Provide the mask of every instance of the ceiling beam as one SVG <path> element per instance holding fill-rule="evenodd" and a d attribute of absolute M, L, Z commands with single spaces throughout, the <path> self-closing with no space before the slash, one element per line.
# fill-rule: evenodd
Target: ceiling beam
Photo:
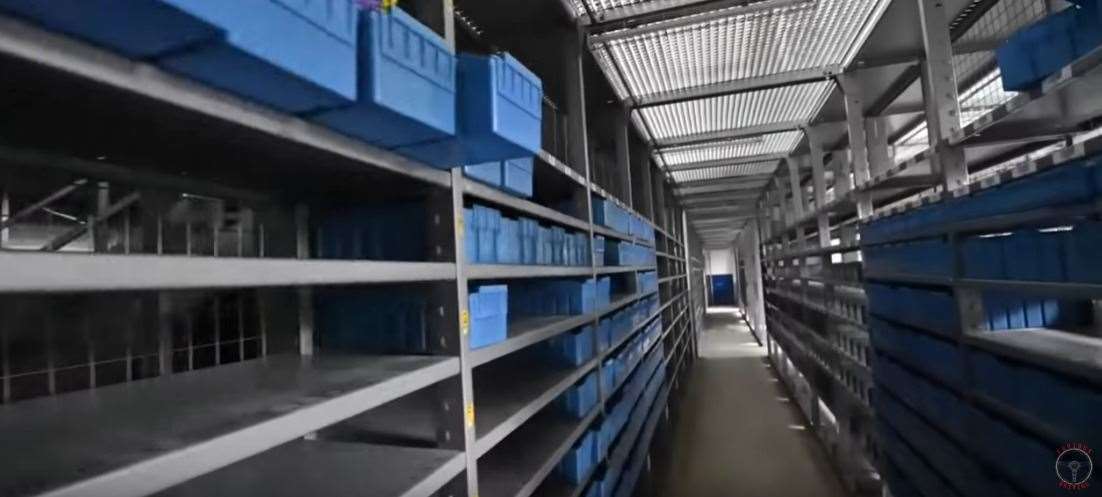
<path fill-rule="evenodd" d="M 596 18 L 587 28 L 591 38 L 591 45 L 607 43 L 616 40 L 641 36 L 649 33 L 698 24 L 718 19 L 805 4 L 814 4 L 814 0 L 706 0 L 680 6 L 667 1 L 653 1 L 606 10 L 594 14 Z"/>
<path fill-rule="evenodd" d="M 668 166 L 670 171 L 681 171 L 699 169 L 705 169 L 733 165 L 770 161 L 778 161 L 788 157 L 784 154 L 762 154 L 760 155 L 747 156 L 725 159 L 688 163 L 672 165 Z"/>
<path fill-rule="evenodd" d="M 691 193 L 679 195 L 680 202 L 684 205 L 690 205 L 697 203 L 718 200 L 732 200 L 746 198 L 756 198 L 759 192 L 760 188 L 755 189 L 741 190 L 722 190 L 698 191 Z"/>
<path fill-rule="evenodd" d="M 658 94 L 638 96 L 635 101 L 635 109 L 665 105 L 706 98 L 744 93 L 813 82 L 828 80 L 842 73 L 842 67 L 834 65 L 820 67 L 773 74 L 756 77 L 739 79 L 707 86 L 689 88 Z"/>
<path fill-rule="evenodd" d="M 758 190 L 768 182 L 769 177 L 753 176 L 751 180 L 733 181 L 726 179 L 707 181 L 696 181 L 689 183 L 679 183 L 675 188 L 675 194 L 682 196 L 688 196 L 697 193 L 705 193 L 715 191 L 741 191 Z"/>
<path fill-rule="evenodd" d="M 724 184 L 700 186 L 678 190 L 677 194 L 682 200 L 710 194 L 717 195 L 721 194 L 728 197 L 737 196 L 744 196 L 748 193 L 756 193 L 769 183 L 765 181 L 749 187 L 734 187 L 729 184 Z"/>
<path fill-rule="evenodd" d="M 798 130 L 806 127 L 809 123 L 805 119 L 796 121 L 785 121 L 704 133 L 699 133 L 657 140 L 655 146 L 659 149 L 674 147 L 697 145 L 720 141 L 756 137 L 769 134 L 787 131 Z"/>

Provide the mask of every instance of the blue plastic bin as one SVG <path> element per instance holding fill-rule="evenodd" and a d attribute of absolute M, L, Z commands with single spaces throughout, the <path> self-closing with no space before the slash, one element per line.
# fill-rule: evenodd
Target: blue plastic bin
<path fill-rule="evenodd" d="M 577 419 L 583 419 L 598 402 L 598 376 L 597 372 L 591 372 L 577 383 L 566 390 L 560 399 L 560 408 L 566 414 Z"/>
<path fill-rule="evenodd" d="M 500 211 L 495 209 L 479 205 L 473 205 L 473 211 L 478 241 L 478 252 L 476 262 L 486 264 L 498 263 L 497 249 L 498 243 L 498 237 L 502 220 Z"/>
<path fill-rule="evenodd" d="M 521 264 L 533 265 L 538 263 L 537 245 L 539 232 L 539 226 L 537 221 L 533 219 L 521 217 L 519 220 L 520 248 L 521 254 Z"/>
<path fill-rule="evenodd" d="M 613 322 L 610 318 L 599 320 L 596 331 L 597 336 L 598 350 L 603 352 L 609 348 L 612 342 Z"/>
<path fill-rule="evenodd" d="M 469 307 L 470 321 L 469 325 L 470 347 L 475 349 L 491 345 L 505 340 L 507 335 L 508 293 L 507 285 L 481 285 L 469 294 Z"/>
<path fill-rule="evenodd" d="M 478 262 L 479 245 L 478 232 L 476 228 L 474 210 L 471 208 L 464 208 L 463 214 L 464 238 L 464 249 L 467 262 L 472 263 Z"/>
<path fill-rule="evenodd" d="M 487 162 L 482 164 L 468 165 L 464 166 L 464 173 L 467 177 L 475 179 L 492 186 L 499 187 L 502 183 L 502 176 L 503 170 L 500 162 Z"/>
<path fill-rule="evenodd" d="M 1099 254 L 1102 250 L 1102 223 L 1092 222 L 1085 222 L 1075 226 L 1073 230 L 1065 234 L 1064 253 L 1064 258 L 1066 262 L 1066 274 L 1069 282 L 1082 283 L 1102 283 L 1102 263 L 1099 259 Z"/>
<path fill-rule="evenodd" d="M 499 228 L 496 243 L 496 249 L 497 263 L 502 264 L 521 264 L 521 242 L 519 221 L 502 217 L 499 221 Z"/>
<path fill-rule="evenodd" d="M 573 367 L 581 366 L 594 357 L 595 352 L 594 348 L 595 332 L 593 325 L 588 325 L 581 328 L 563 333 L 548 340 L 545 346 L 549 357 L 553 363 L 560 366 Z"/>
<path fill-rule="evenodd" d="M 541 148 L 542 104 L 542 84 L 539 78 L 508 54 L 487 56 L 471 54 L 460 54 L 458 68 L 459 90 L 456 137 L 447 139 L 399 148 L 400 152 L 438 167 L 453 167 L 458 164 L 469 164 L 536 156 Z"/>
<path fill-rule="evenodd" d="M 357 26 L 360 12 L 352 2 L 341 0 L 307 3 L 285 0 L 241 0 L 230 2 L 215 2 L 203 0 L 165 0 L 174 6 L 221 29 L 225 36 L 209 42 L 157 56 L 157 64 L 167 69 L 287 112 L 310 112 L 347 105 L 357 97 Z"/>
<path fill-rule="evenodd" d="M 568 481 L 574 484 L 579 484 L 589 473 L 597 462 L 593 460 L 594 448 L 596 441 L 592 433 L 587 431 L 571 449 L 567 453 L 558 466 L 560 474 Z"/>
<path fill-rule="evenodd" d="M 224 30 L 200 14 L 202 7 L 196 0 L 0 0 L 0 10 L 25 18 L 48 29 L 86 40 L 131 58 L 143 59 L 222 38 Z M 192 13 L 193 3 L 199 12 Z"/>
<path fill-rule="evenodd" d="M 529 198 L 533 196 L 533 179 L 535 163 L 532 157 L 508 159 L 503 162 L 503 179 L 501 184 L 503 189 L 520 197 Z"/>
<path fill-rule="evenodd" d="M 390 148 L 452 137 L 456 131 L 456 61 L 454 53 L 439 35 L 397 7 L 388 12 L 372 11 L 363 13 L 359 31 L 360 53 L 358 64 L 358 96 L 354 104 L 328 110 L 315 116 L 315 120 L 336 130 L 378 146 Z M 473 160 L 454 164 L 482 164 L 490 160 Z"/>

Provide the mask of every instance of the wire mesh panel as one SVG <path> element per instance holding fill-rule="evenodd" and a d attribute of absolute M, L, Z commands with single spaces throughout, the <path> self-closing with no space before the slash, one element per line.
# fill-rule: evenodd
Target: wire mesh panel
<path fill-rule="evenodd" d="M 994 108 L 1010 100 L 1017 94 L 1003 90 L 1000 71 L 995 66 L 993 52 L 977 52 L 953 56 L 953 65 L 959 84 L 963 85 L 958 96 L 961 109 L 960 117 L 962 126 L 970 124 Z M 997 2 L 962 35 L 957 43 L 964 44 L 1006 39 L 1015 32 L 1047 14 L 1046 0 L 1003 0 Z M 893 144 L 896 150 L 895 160 L 897 164 L 907 160 L 929 148 L 926 124 L 922 122 L 902 136 Z"/>
<path fill-rule="evenodd" d="M 778 161 L 760 161 L 748 163 L 698 169 L 682 170 L 672 172 L 673 179 L 679 183 L 710 180 L 744 176 L 772 174 L 778 165 Z"/>
<path fill-rule="evenodd" d="M 657 140 L 759 126 L 780 122 L 807 121 L 813 118 L 835 87 L 833 82 L 817 82 L 721 96 L 645 108 L 638 111 L 647 122 Z"/>
<path fill-rule="evenodd" d="M 785 132 L 768 134 L 755 137 L 715 142 L 701 145 L 668 148 L 657 152 L 661 159 L 666 165 L 670 166 L 709 161 L 734 159 L 769 154 L 783 154 L 791 152 L 798 144 L 804 134 L 800 131 Z"/>
<path fill-rule="evenodd" d="M 727 16 L 702 16 L 702 22 L 636 35 L 629 34 L 602 44 L 611 54 L 611 59 L 594 50 L 609 80 L 618 79 L 617 65 L 624 76 L 626 87 L 619 88 L 621 98 L 660 94 L 688 88 L 702 87 L 730 81 L 847 63 L 874 16 L 886 2 L 882 0 L 822 0 L 813 2 L 785 3 L 771 9 L 754 9 L 742 13 L 737 7 Z"/>

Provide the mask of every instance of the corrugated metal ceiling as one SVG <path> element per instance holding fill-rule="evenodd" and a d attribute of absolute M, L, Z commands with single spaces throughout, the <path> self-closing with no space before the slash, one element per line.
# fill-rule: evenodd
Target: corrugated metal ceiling
<path fill-rule="evenodd" d="M 661 163 L 667 166 L 672 166 L 710 161 L 727 160 L 769 154 L 782 154 L 791 152 L 798 144 L 802 138 L 803 133 L 799 130 L 763 135 L 756 137 L 735 139 L 704 144 L 669 148 L 660 150 L 657 154 Z"/>
<path fill-rule="evenodd" d="M 780 161 L 763 161 L 748 163 L 698 169 L 681 170 L 672 172 L 672 176 L 676 182 L 681 183 L 697 181 L 712 180 L 743 176 L 770 174 L 774 172 L 779 162 Z"/>

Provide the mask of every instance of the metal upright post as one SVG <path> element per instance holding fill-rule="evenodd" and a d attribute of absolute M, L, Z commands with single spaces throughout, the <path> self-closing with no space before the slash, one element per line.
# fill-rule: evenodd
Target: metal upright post
<path fill-rule="evenodd" d="M 299 287 L 297 291 L 298 295 L 298 307 L 299 351 L 300 355 L 307 356 L 314 355 L 314 317 L 313 292 L 311 287 Z M 297 259 L 308 259 L 310 255 L 310 244 L 309 207 L 304 204 L 295 205 L 296 255 Z"/>
<path fill-rule="evenodd" d="M 792 192 L 792 208 L 793 214 L 797 220 L 802 219 L 804 215 L 804 202 L 803 191 L 800 179 L 800 166 L 799 159 L 794 157 L 785 158 L 789 174 L 789 185 Z"/>
<path fill-rule="evenodd" d="M 632 189 L 631 166 L 630 139 L 629 133 L 630 129 L 630 125 L 629 110 L 624 109 L 616 114 L 616 126 L 614 130 L 615 134 L 616 161 L 617 171 L 619 175 L 618 179 L 624 193 L 622 200 L 630 207 L 638 212 L 639 210 L 634 202 Z"/>
<path fill-rule="evenodd" d="M 865 127 L 867 139 L 866 143 L 868 150 L 869 170 L 870 176 L 875 176 L 888 169 L 892 166 L 892 161 L 888 139 L 889 130 L 886 119 L 881 117 L 870 117 L 865 120 Z"/>
<path fill-rule="evenodd" d="M 465 253 L 464 224 L 470 220 L 464 219 L 463 191 L 465 179 L 460 168 L 453 168 L 451 174 L 450 203 L 441 209 L 439 227 L 433 228 L 440 242 L 434 250 L 439 258 L 453 258 L 456 269 L 454 290 L 442 286 L 440 296 L 437 300 L 438 312 L 434 313 L 438 319 L 434 327 L 436 331 L 436 348 L 445 354 L 459 357 L 460 363 L 460 382 L 446 382 L 437 387 L 438 413 L 441 425 L 438 440 L 440 447 L 464 451 L 467 466 L 465 488 L 451 488 L 452 495 L 460 495 L 464 489 L 468 497 L 478 496 L 478 478 L 476 444 L 477 438 L 473 386 L 473 374 L 471 362 L 468 358 L 470 353 L 468 282 L 466 276 L 467 257 Z"/>
<path fill-rule="evenodd" d="M 2 193 L 0 193 L 0 250 L 7 246 L 10 238 L 10 230 L 5 227 L 4 226 L 11 217 L 11 210 L 9 194 L 9 185 L 5 184 Z"/>
<path fill-rule="evenodd" d="M 846 115 L 848 135 L 851 154 L 851 161 L 855 187 L 861 187 L 871 179 L 863 108 L 862 91 L 859 83 L 853 75 L 843 75 L 838 78 L 843 91 Z M 869 196 L 864 193 L 857 193 L 855 197 L 859 219 L 866 219 L 872 215 L 872 205 Z"/>
<path fill-rule="evenodd" d="M 813 177 L 813 185 L 815 204 L 817 215 L 817 223 L 819 243 L 820 248 L 830 247 L 831 242 L 829 219 L 829 214 L 822 208 L 827 202 L 826 196 L 827 190 L 825 174 L 825 167 L 821 140 L 816 132 L 809 130 L 808 134 L 810 150 L 810 155 Z M 830 260 L 828 255 L 824 260 Z"/>
<path fill-rule="evenodd" d="M 928 132 L 931 149 L 935 152 L 932 157 L 934 172 L 940 174 L 942 183 L 946 190 L 953 190 L 968 183 L 968 172 L 963 149 L 950 144 L 951 137 L 961 129 L 957 79 L 952 63 L 952 45 L 949 30 L 949 21 L 944 0 L 916 0 L 918 4 L 924 43 L 925 57 L 922 67 L 922 84 Z"/>

